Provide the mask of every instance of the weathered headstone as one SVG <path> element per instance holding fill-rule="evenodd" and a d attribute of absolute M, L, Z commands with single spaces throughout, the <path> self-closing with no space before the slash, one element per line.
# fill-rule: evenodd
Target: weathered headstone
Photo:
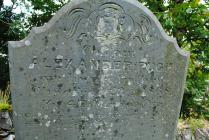
<path fill-rule="evenodd" d="M 176 43 L 176 41 L 167 36 L 155 16 L 145 7 L 140 4 L 135 0 L 75 0 L 65 6 L 43 27 L 33 28 L 28 37 L 21 41 L 15 42 L 9 42 L 9 50 L 11 77 L 12 93 L 14 112 L 14 120 L 17 140 L 64 140 L 68 139 L 73 140 L 173 140 L 178 117 L 181 105 L 182 99 L 188 59 L 188 54 L 181 51 Z"/>

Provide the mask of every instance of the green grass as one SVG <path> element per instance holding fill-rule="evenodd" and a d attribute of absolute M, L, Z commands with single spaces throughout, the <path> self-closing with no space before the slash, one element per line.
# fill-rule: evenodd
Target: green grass
<path fill-rule="evenodd" d="M 192 117 L 185 119 L 186 120 L 180 118 L 178 124 L 178 129 L 179 129 L 181 130 L 189 127 L 191 130 L 193 134 L 194 134 L 197 129 L 203 129 L 208 128 L 208 121 L 204 118 L 203 117 L 196 119 L 198 118 L 193 118 Z"/>
<path fill-rule="evenodd" d="M 7 111 L 11 111 L 11 105 L 6 103 L 0 103 L 0 111 L 4 111 L 2 112 Z"/>
<path fill-rule="evenodd" d="M 199 128 L 199 129 L 203 129 L 205 126 L 205 120 L 200 118 L 201 119 L 188 118 L 186 121 L 190 127 L 193 133 L 195 132 L 195 130 Z"/>
<path fill-rule="evenodd" d="M 9 85 L 6 90 L 2 91 L 4 90 L 0 90 L 0 111 L 11 111 L 12 109 L 11 105 L 9 104 L 10 90 Z"/>

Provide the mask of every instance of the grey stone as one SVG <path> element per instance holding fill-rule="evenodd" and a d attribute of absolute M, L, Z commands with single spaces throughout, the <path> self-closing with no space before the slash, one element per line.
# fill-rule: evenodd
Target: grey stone
<path fill-rule="evenodd" d="M 196 129 L 195 134 L 195 136 L 196 140 L 209 140 L 207 138 L 207 134 L 202 130 L 200 129 Z"/>
<path fill-rule="evenodd" d="M 0 131 L 0 140 L 2 140 L 4 137 L 4 139 L 9 136 L 9 133 L 4 131 Z"/>
<path fill-rule="evenodd" d="M 0 140 L 15 140 L 15 136 L 13 135 L 9 135 L 5 137 L 1 137 L 1 134 L 0 136 Z"/>
<path fill-rule="evenodd" d="M 182 135 L 181 130 L 177 129 L 176 138 L 176 140 L 182 140 Z"/>
<path fill-rule="evenodd" d="M 195 140 L 194 136 L 191 130 L 192 129 L 185 129 L 182 133 L 182 140 Z"/>
<path fill-rule="evenodd" d="M 209 140 L 209 128 L 206 128 L 205 131 L 205 133 L 207 140 Z"/>
<path fill-rule="evenodd" d="M 175 135 L 176 125 L 180 110 L 183 95 L 186 72 L 189 54 L 180 50 L 175 39 L 168 37 L 157 19 L 150 11 L 135 0 L 74 0 L 65 6 L 43 27 L 33 28 L 28 37 L 23 40 L 15 42 L 9 42 L 10 69 L 11 73 L 12 96 L 14 111 L 14 121 L 17 140 L 32 140 L 36 139 L 43 140 L 63 140 L 67 139 L 76 140 L 173 140 Z"/>
<path fill-rule="evenodd" d="M 1 112 L 0 110 L 0 129 L 3 129 L 8 130 L 12 129 L 12 125 L 13 127 L 12 123 L 9 113 L 10 112 Z"/>

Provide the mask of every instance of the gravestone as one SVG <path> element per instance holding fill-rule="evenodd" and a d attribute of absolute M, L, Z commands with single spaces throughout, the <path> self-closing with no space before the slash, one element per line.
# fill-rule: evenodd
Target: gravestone
<path fill-rule="evenodd" d="M 16 136 L 17 140 L 87 140 L 173 140 L 182 100 L 188 60 L 189 55 L 180 50 L 175 40 L 167 36 L 156 17 L 146 8 L 135 0 L 75 0 L 64 6 L 48 23 L 41 27 L 33 28 L 30 34 L 23 40 L 9 43 L 10 70 L 11 74 L 12 96 L 14 112 L 14 121 Z"/>

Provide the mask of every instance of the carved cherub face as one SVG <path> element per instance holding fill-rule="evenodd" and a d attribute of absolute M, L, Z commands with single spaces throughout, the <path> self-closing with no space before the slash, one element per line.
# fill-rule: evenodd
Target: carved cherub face
<path fill-rule="evenodd" d="M 119 24 L 119 11 L 116 10 L 111 8 L 105 8 L 107 9 L 103 9 L 101 12 L 101 16 L 99 20 L 98 27 L 100 28 L 98 28 L 101 33 L 104 34 L 108 34 L 106 35 L 117 33 L 117 29 Z"/>
<path fill-rule="evenodd" d="M 97 31 L 97 37 L 98 41 L 104 45 L 106 45 L 113 44 L 111 45 L 117 44 L 120 42 L 121 36 L 122 35 L 124 30 L 122 29 L 123 27 L 123 25 L 125 18 L 124 14 L 125 15 L 123 11 L 112 7 L 109 7 L 102 9 L 99 14 L 98 18 Z"/>

